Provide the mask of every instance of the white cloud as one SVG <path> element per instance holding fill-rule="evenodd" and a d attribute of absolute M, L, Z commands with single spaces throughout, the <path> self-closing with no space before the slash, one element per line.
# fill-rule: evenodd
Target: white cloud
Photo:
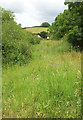
<path fill-rule="evenodd" d="M 68 7 L 64 5 L 65 0 L 4 0 L 2 1 L 0 0 L 0 6 L 1 6 L 6 9 L 9 10 L 13 11 L 15 13 L 16 17 L 16 19 L 15 19 L 17 22 L 22 24 L 22 27 L 28 26 L 32 26 L 39 25 L 43 22 L 46 21 L 51 23 L 53 22 L 55 17 L 61 12 L 63 12 L 65 8 L 66 8 Z"/>
<path fill-rule="evenodd" d="M 0 6 L 4 7 L 5 9 L 10 10 L 16 13 L 20 13 L 24 11 L 24 4 L 23 0 L 17 0 L 19 1 L 15 0 L 1 0 L 3 1 L 0 0 Z"/>

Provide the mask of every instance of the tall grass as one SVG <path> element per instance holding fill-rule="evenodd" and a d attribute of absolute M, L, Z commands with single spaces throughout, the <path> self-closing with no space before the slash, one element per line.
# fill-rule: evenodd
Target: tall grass
<path fill-rule="evenodd" d="M 21 66 L 15 65 L 17 66 L 10 67 L 6 69 L 4 67 L 3 70 L 3 118 L 12 117 L 18 118 L 16 117 L 23 118 L 59 118 L 79 118 L 81 115 L 81 97 L 80 99 L 81 91 L 81 63 L 81 57 L 80 52 L 70 51 L 67 43 L 64 43 L 62 39 L 62 41 L 54 41 L 48 40 L 50 41 L 41 40 L 41 44 L 33 46 L 33 52 L 32 50 L 33 59 L 29 64 Z"/>

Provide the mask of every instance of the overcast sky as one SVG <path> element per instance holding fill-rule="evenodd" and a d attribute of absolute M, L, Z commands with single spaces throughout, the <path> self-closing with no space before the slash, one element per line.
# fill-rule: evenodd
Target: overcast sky
<path fill-rule="evenodd" d="M 42 22 L 47 22 L 51 23 L 54 22 L 56 16 L 62 12 L 65 10 L 63 9 L 67 9 L 67 6 L 64 5 L 65 0 L 0 0 L 0 6 L 6 9 L 6 10 L 10 10 L 14 12 L 16 17 L 15 16 L 15 21 L 17 21 L 17 23 L 22 25 L 22 27 L 27 27 L 41 25 Z"/>

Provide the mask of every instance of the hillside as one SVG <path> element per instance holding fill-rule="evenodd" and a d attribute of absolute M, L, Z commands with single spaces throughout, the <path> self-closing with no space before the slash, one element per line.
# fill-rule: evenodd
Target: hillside
<path fill-rule="evenodd" d="M 33 33 L 39 33 L 43 31 L 47 32 L 48 28 L 44 27 L 31 27 L 27 28 L 24 30 L 29 31 Z"/>

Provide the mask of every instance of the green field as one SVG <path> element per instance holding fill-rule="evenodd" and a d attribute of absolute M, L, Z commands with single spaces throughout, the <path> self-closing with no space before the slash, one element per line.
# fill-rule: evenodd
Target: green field
<path fill-rule="evenodd" d="M 81 97 L 80 99 L 81 91 L 81 56 L 80 52 L 75 52 L 72 48 L 69 52 L 68 44 L 62 40 L 60 41 L 42 40 L 40 44 L 33 46 L 33 50 L 32 53 L 33 57 L 32 61 L 28 64 L 27 65 L 19 66 L 18 65 L 6 68 L 3 68 L 3 72 L 2 76 L 3 80 L 3 114 L 2 114 L 4 118 L 9 118 L 13 117 L 17 118 L 79 118 L 81 115 Z M 39 30 L 37 31 L 36 27 L 35 32 L 36 32 L 41 31 Z M 33 27 L 33 31 L 34 33 L 34 28 Z"/>
<path fill-rule="evenodd" d="M 42 27 L 29 27 L 31 28 L 27 28 L 24 30 L 29 31 L 33 33 L 39 33 L 43 31 L 47 32 L 48 28 Z"/>

